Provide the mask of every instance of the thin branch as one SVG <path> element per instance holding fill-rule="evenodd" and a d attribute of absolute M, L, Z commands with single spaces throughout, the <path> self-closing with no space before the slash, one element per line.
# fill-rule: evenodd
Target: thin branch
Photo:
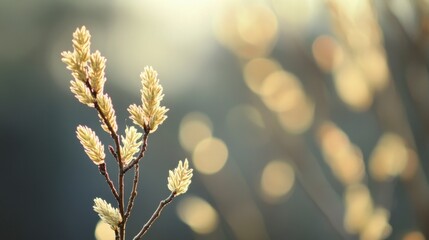
<path fill-rule="evenodd" d="M 124 220 L 124 179 L 123 164 L 121 156 L 120 145 L 120 139 L 118 134 L 116 133 L 104 114 L 99 105 L 97 99 L 97 94 L 90 85 L 89 78 L 85 83 L 88 88 L 90 89 L 91 93 L 95 100 L 94 103 L 94 107 L 97 111 L 100 116 L 107 127 L 113 140 L 115 144 L 116 150 L 116 159 L 118 163 L 119 167 L 118 179 L 119 191 L 118 198 L 119 212 Z M 123 220 L 119 225 L 119 235 L 121 240 L 125 239 L 125 223 Z"/>
<path fill-rule="evenodd" d="M 148 138 L 150 131 L 151 130 L 145 130 L 143 138 L 143 142 L 142 147 L 140 153 L 136 159 L 135 159 L 126 166 L 123 169 L 124 174 L 126 172 L 139 162 L 144 156 L 145 152 L 147 148 Z"/>
<path fill-rule="evenodd" d="M 121 240 L 124 240 L 125 238 L 125 227 L 124 208 L 124 179 L 123 164 L 120 158 L 120 154 L 118 152 L 119 162 L 118 160 L 119 170 L 118 176 L 119 188 L 120 189 L 119 196 L 120 199 L 119 204 L 119 209 L 121 216 L 123 220 L 119 225 Z"/>
<path fill-rule="evenodd" d="M 131 211 L 134 204 L 135 199 L 137 195 L 137 188 L 139 180 L 139 160 L 142 159 L 147 148 L 148 138 L 150 131 L 149 129 L 145 129 L 143 140 L 143 143 L 139 154 L 137 158 L 127 166 L 124 168 L 123 173 L 125 173 L 133 166 L 135 166 L 133 185 L 132 191 L 128 202 L 127 210 L 124 216 L 124 222 L 128 221 L 127 220 L 130 215 Z"/>
<path fill-rule="evenodd" d="M 113 147 L 110 145 L 108 147 L 109 151 L 116 160 L 118 159 L 118 158 Z"/>
<path fill-rule="evenodd" d="M 159 216 L 164 207 L 170 203 L 174 198 L 176 195 L 176 193 L 172 191 L 168 198 L 165 199 L 160 202 L 158 207 L 153 214 L 146 224 L 144 225 L 140 231 L 133 239 L 133 240 L 137 240 L 142 238 L 143 236 L 149 229 Z"/>
<path fill-rule="evenodd" d="M 107 167 L 105 163 L 99 165 L 99 170 L 101 174 L 105 177 L 106 181 L 110 188 L 112 192 L 112 193 L 117 201 L 119 202 L 119 196 L 115 187 L 112 181 L 109 176 L 107 169 Z"/>
<path fill-rule="evenodd" d="M 137 195 L 137 188 L 139 180 L 139 163 L 135 164 L 135 170 L 134 175 L 133 186 L 132 190 L 128 203 L 127 210 L 124 217 L 124 221 L 125 223 L 128 219 L 128 217 L 129 217 L 134 204 L 134 201 Z"/>
<path fill-rule="evenodd" d="M 117 229 L 114 230 L 115 234 L 115 240 L 120 240 L 119 235 L 119 233 Z"/>
<path fill-rule="evenodd" d="M 102 111 L 98 103 L 97 98 L 97 94 L 93 89 L 89 81 L 89 78 L 87 78 L 86 82 L 85 80 L 85 85 L 88 87 L 91 93 L 95 100 L 94 101 L 94 108 L 95 108 L 102 119 L 103 121 L 106 125 L 110 133 L 111 138 L 113 139 L 115 144 L 116 150 L 116 154 L 115 158 L 120 162 L 119 160 L 121 160 L 120 149 L 120 141 L 119 136 L 114 130 L 107 118 Z M 122 165 L 121 162 L 120 165 Z"/>
<path fill-rule="evenodd" d="M 90 84 L 89 79 L 86 80 L 88 81 L 84 82 L 91 92 L 91 93 L 95 100 L 94 101 L 94 107 L 97 111 L 100 116 L 107 127 L 110 133 L 111 138 L 113 139 L 115 144 L 116 150 L 116 154 L 113 154 L 118 161 L 120 166 L 122 166 L 121 160 L 120 147 L 120 140 L 119 136 L 114 130 L 107 118 L 102 111 L 98 103 L 97 98 L 97 93 L 95 92 Z"/>

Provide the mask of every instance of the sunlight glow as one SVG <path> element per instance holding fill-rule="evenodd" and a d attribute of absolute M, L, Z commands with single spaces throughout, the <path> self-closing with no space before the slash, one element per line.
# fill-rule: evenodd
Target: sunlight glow
<path fill-rule="evenodd" d="M 211 121 L 205 114 L 196 112 L 191 112 L 186 115 L 182 120 L 180 125 L 179 134 L 179 140 L 182 147 L 187 151 L 192 152 L 199 142 L 203 140 L 212 136 L 212 125 Z"/>
<path fill-rule="evenodd" d="M 216 228 L 218 224 L 218 215 L 216 211 L 208 202 L 203 199 L 199 197 L 193 196 L 188 196 L 180 201 L 177 206 L 177 213 L 180 219 L 185 223 L 195 232 L 199 234 L 207 234 L 213 232 Z"/>
<path fill-rule="evenodd" d="M 269 202 L 273 202 L 278 201 L 282 197 L 289 193 L 293 186 L 295 181 L 295 174 L 292 166 L 288 163 L 282 160 L 273 160 L 266 165 L 262 173 L 261 180 L 261 188 L 265 199 Z"/>
<path fill-rule="evenodd" d="M 193 157 L 192 159 L 196 170 L 204 174 L 214 174 L 220 171 L 224 166 L 228 158 L 228 149 L 224 142 L 220 139 L 216 138 L 207 138 L 198 143 L 193 152 Z"/>

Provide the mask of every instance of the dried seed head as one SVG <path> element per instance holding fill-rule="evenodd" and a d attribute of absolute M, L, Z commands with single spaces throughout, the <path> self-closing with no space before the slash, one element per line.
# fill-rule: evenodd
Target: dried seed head
<path fill-rule="evenodd" d="M 114 208 L 108 203 L 104 200 L 100 198 L 95 198 L 94 200 L 94 204 L 93 208 L 95 212 L 97 212 L 100 218 L 105 222 L 110 225 L 113 230 L 117 229 L 119 224 L 122 220 L 122 218 L 117 208 Z"/>
<path fill-rule="evenodd" d="M 101 143 L 95 132 L 90 129 L 90 128 L 86 126 L 78 125 L 76 133 L 77 133 L 77 137 L 84 148 L 85 151 L 89 158 L 97 165 L 104 163 L 105 155 L 104 151 L 104 147 Z"/>
<path fill-rule="evenodd" d="M 182 165 L 182 161 L 179 161 L 179 163 L 177 167 L 172 171 L 170 169 L 169 173 L 168 182 L 168 186 L 169 190 L 176 193 L 176 196 L 185 193 L 188 189 L 188 188 L 191 183 L 191 179 L 193 175 L 193 169 L 189 169 L 189 164 L 187 159 L 186 158 L 184 162 Z"/>
<path fill-rule="evenodd" d="M 136 128 L 131 126 L 132 127 L 126 127 L 125 132 L 125 137 L 122 136 L 122 139 L 123 147 L 121 147 L 122 161 L 127 164 L 133 160 L 135 159 L 134 155 L 139 152 L 139 149 L 142 143 L 143 142 L 138 140 L 142 137 L 142 133 L 139 133 Z"/>

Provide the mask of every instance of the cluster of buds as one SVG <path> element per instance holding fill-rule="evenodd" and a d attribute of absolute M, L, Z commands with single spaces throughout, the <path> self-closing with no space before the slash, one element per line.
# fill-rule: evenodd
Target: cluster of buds
<path fill-rule="evenodd" d="M 65 51 L 61 53 L 63 61 L 72 74 L 73 78 L 70 83 L 70 90 L 80 102 L 97 110 L 102 129 L 108 133 L 115 142 L 116 148 L 110 147 L 110 151 L 118 163 L 120 175 L 118 182 L 120 189 L 119 194 L 108 174 L 105 163 L 106 157 L 104 147 L 99 138 L 93 130 L 86 126 L 78 125 L 76 132 L 77 136 L 86 153 L 93 163 L 99 166 L 100 171 L 105 177 L 118 203 L 119 208 L 114 208 L 104 200 L 97 197 L 94 201 L 94 209 L 103 221 L 110 225 L 115 232 L 117 239 L 123 239 L 125 235 L 125 224 L 132 208 L 134 199 L 137 194 L 138 172 L 138 162 L 143 156 L 146 149 L 146 143 L 149 134 L 155 132 L 167 117 L 167 108 L 160 103 L 164 96 L 162 86 L 160 85 L 157 72 L 151 67 L 146 66 L 140 76 L 142 85 L 140 105 L 133 104 L 128 107 L 131 120 L 143 130 L 145 134 L 138 132 L 136 127 L 130 126 L 125 128 L 125 136 L 119 136 L 115 111 L 110 97 L 104 92 L 106 59 L 97 51 L 91 54 L 90 47 L 91 34 L 84 26 L 73 33 L 73 52 Z M 168 187 L 173 197 L 186 192 L 191 182 L 192 172 L 186 159 L 185 162 L 180 161 L 177 168 L 169 172 Z M 127 207 L 125 210 L 123 188 L 124 175 L 132 166 L 136 166 L 133 190 Z M 155 219 L 151 219 L 145 226 L 150 226 Z M 173 198 L 169 197 L 169 202 Z"/>

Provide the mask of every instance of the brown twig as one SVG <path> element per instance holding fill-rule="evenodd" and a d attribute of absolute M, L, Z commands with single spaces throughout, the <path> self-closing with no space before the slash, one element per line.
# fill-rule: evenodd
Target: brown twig
<path fill-rule="evenodd" d="M 134 204 L 134 201 L 137 195 L 137 188 L 139 180 L 139 163 L 135 164 L 135 170 L 134 175 L 133 186 L 132 190 L 128 203 L 127 210 L 124 217 L 124 222 L 126 222 L 127 221 L 129 216 L 130 216 L 131 211 Z"/>
<path fill-rule="evenodd" d="M 119 236 L 118 231 L 117 229 L 114 230 L 115 234 L 115 240 L 119 240 Z"/>
<path fill-rule="evenodd" d="M 115 144 L 116 150 L 116 159 L 118 163 L 119 167 L 118 179 L 119 191 L 117 201 L 118 201 L 119 209 L 122 219 L 124 219 L 124 179 L 123 164 L 121 156 L 120 145 L 120 139 L 118 134 L 116 133 L 104 114 L 99 105 L 97 99 L 97 94 L 90 85 L 89 79 L 88 77 L 86 83 L 85 81 L 86 86 L 90 89 L 91 93 L 94 98 L 94 107 L 97 111 L 99 115 L 107 127 L 110 133 L 110 135 L 113 140 Z M 125 239 L 125 223 L 123 220 L 119 225 L 119 236 L 120 240 Z"/>
<path fill-rule="evenodd" d="M 147 148 L 148 138 L 150 131 L 149 129 L 145 129 L 144 135 L 143 138 L 143 143 L 141 148 L 140 153 L 136 159 L 132 161 L 129 165 L 125 167 L 121 170 L 122 174 L 125 174 L 130 168 L 134 166 L 135 167 L 133 185 L 131 193 L 129 199 L 126 212 L 125 213 L 123 217 L 123 224 L 127 224 L 126 223 L 131 213 L 137 193 L 137 189 L 139 180 L 139 162 L 144 156 L 144 154 Z"/>
<path fill-rule="evenodd" d="M 151 217 L 147 222 L 142 228 L 138 234 L 133 238 L 133 240 L 137 240 L 142 238 L 143 236 L 149 229 L 159 216 L 164 207 L 170 203 L 173 200 L 177 193 L 173 192 L 172 191 L 168 198 L 165 199 L 160 202 L 158 207 L 155 211 Z"/>
<path fill-rule="evenodd" d="M 119 169 L 118 177 L 119 187 L 120 190 L 119 195 L 120 200 L 119 203 L 119 210 L 123 220 L 119 225 L 120 233 L 121 240 L 124 240 L 125 238 L 125 229 L 124 210 L 124 179 L 123 164 L 120 158 L 120 154 L 118 151 L 118 156 L 120 160 L 118 161 Z"/>
<path fill-rule="evenodd" d="M 113 147 L 110 145 L 108 147 L 109 151 L 116 160 L 118 159 L 118 158 Z"/>
<path fill-rule="evenodd" d="M 105 163 L 99 165 L 99 170 L 101 174 L 105 177 L 106 181 L 110 188 L 112 192 L 112 193 L 117 201 L 119 202 L 119 196 L 115 187 L 112 181 L 109 176 L 106 165 Z"/>

